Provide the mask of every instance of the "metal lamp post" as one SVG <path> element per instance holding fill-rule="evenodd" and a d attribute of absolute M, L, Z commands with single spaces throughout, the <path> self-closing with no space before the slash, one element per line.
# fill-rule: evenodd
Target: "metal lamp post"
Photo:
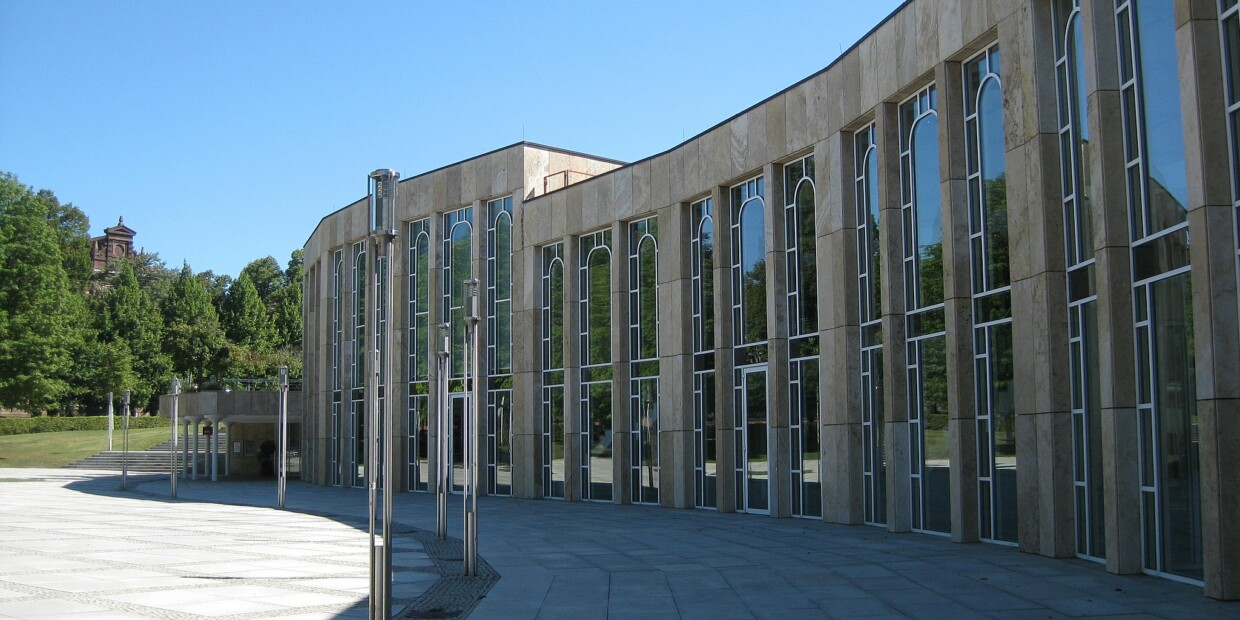
<path fill-rule="evenodd" d="M 179 378 L 173 377 L 170 382 L 171 404 L 171 421 L 172 447 L 170 453 L 170 498 L 177 498 L 178 488 L 178 473 L 177 468 L 179 423 L 178 416 L 180 385 Z"/>
<path fill-rule="evenodd" d="M 277 474 L 278 480 L 277 498 L 279 508 L 284 509 L 285 505 L 287 472 L 287 410 L 288 380 L 288 366 L 280 366 L 278 370 L 278 382 L 280 395 L 278 408 L 278 470 Z"/>
<path fill-rule="evenodd" d="M 108 450 L 109 452 L 113 451 L 114 410 L 114 401 L 113 392 L 107 392 L 107 413 L 108 417 L 107 430 Z"/>
<path fill-rule="evenodd" d="M 391 359 L 394 346 L 388 326 L 380 330 L 380 318 L 387 319 L 392 316 L 391 282 L 392 278 L 390 264 L 396 237 L 396 204 L 399 173 L 390 169 L 379 169 L 369 174 L 370 218 L 370 272 L 368 297 L 372 302 L 367 312 L 367 347 L 370 363 L 366 387 L 367 425 L 369 432 L 367 476 L 368 480 L 371 553 L 370 560 L 370 619 L 387 618 L 391 616 L 391 532 L 392 510 L 392 443 L 394 427 L 392 412 L 380 412 L 380 387 L 391 390 L 390 372 L 391 366 Z M 376 524 L 378 493 L 382 485 L 382 505 L 381 522 Z M 389 292 L 383 302 L 383 314 L 379 312 L 380 292 Z M 375 539 L 377 528 L 382 539 Z"/>
<path fill-rule="evenodd" d="M 447 538 L 447 513 L 448 497 L 451 487 L 451 472 L 448 453 L 448 428 L 451 420 L 449 410 L 450 402 L 448 393 L 449 385 L 448 379 L 450 351 L 450 324 L 444 323 L 439 326 L 442 333 L 442 349 L 438 354 L 436 425 L 436 447 L 435 478 L 437 538 L 442 540 Z"/>
<path fill-rule="evenodd" d="M 465 366 L 466 383 L 471 393 L 470 404 L 465 416 L 465 482 L 463 498 L 464 554 L 464 576 L 477 576 L 477 513 L 478 451 L 477 417 L 482 391 L 482 379 L 479 373 L 479 350 L 478 327 L 480 320 L 478 314 L 478 279 L 472 278 L 465 282 L 470 301 L 471 313 L 467 318 L 466 345 L 465 349 L 467 362 Z"/>
<path fill-rule="evenodd" d="M 130 401 L 131 393 L 128 389 L 123 391 L 123 407 L 122 411 L 124 416 L 123 439 L 122 474 L 121 490 L 127 490 L 128 455 L 129 443 L 129 433 Z"/>

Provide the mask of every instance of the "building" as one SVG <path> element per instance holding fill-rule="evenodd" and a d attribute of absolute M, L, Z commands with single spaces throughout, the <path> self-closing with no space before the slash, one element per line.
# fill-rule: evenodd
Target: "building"
<path fill-rule="evenodd" d="M 94 271 L 103 271 L 109 262 L 116 259 L 129 258 L 134 258 L 139 254 L 134 250 L 133 241 L 136 231 L 126 226 L 122 217 L 120 217 L 117 225 L 104 229 L 104 235 L 91 238 L 91 257 Z"/>
<path fill-rule="evenodd" d="M 453 459 L 459 461 L 465 395 L 461 357 L 468 273 L 481 279 L 487 396 L 480 408 L 486 492 L 524 497 L 635 503 L 800 517 L 1019 546 L 1025 552 L 1097 560 L 1111 572 L 1153 574 L 1202 585 L 1211 598 L 1240 599 L 1240 530 L 1226 525 L 1240 518 L 1240 306 L 1237 294 L 1240 86 L 1240 11 L 1235 0 L 912 0 L 826 68 L 664 153 L 627 165 L 524 142 L 404 180 L 400 185 L 392 326 L 402 362 L 394 370 L 401 489 L 427 490 L 437 432 L 427 415 L 437 395 L 437 323 L 453 326 L 450 377 Z M 363 474 L 362 376 L 367 200 L 324 217 L 306 244 L 305 475 L 320 484 L 359 485 Z"/>

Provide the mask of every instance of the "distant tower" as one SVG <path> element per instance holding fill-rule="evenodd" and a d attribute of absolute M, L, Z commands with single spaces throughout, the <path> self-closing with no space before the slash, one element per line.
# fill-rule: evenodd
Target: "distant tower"
<path fill-rule="evenodd" d="M 118 258 L 133 258 L 138 255 L 134 250 L 133 239 L 137 232 L 124 225 L 123 215 L 119 220 L 117 225 L 104 229 L 104 235 L 92 238 L 91 253 L 94 271 L 103 271 L 109 261 Z"/>

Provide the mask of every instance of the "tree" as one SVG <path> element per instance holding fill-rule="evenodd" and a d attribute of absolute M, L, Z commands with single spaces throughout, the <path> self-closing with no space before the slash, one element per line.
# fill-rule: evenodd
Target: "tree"
<path fill-rule="evenodd" d="M 275 331 L 278 345 L 282 347 L 299 348 L 302 344 L 302 298 L 303 288 L 301 282 L 298 281 L 285 286 L 278 290 L 274 297 L 275 307 L 273 315 Z"/>
<path fill-rule="evenodd" d="M 247 275 L 267 310 L 274 310 L 274 296 L 284 283 L 285 279 L 285 273 L 273 257 L 268 256 L 249 263 L 242 271 L 242 275 Z"/>
<path fill-rule="evenodd" d="M 162 310 L 165 328 L 163 342 L 163 350 L 170 358 L 173 371 L 185 378 L 190 383 L 200 381 L 206 376 L 208 367 L 227 344 L 226 338 L 210 296 L 200 279 L 194 275 L 186 263 L 172 285 L 162 305 Z"/>
<path fill-rule="evenodd" d="M 231 342 L 257 353 L 266 353 L 272 351 L 274 339 L 272 321 L 248 273 L 243 271 L 236 281 L 229 287 L 225 300 L 222 321 L 226 335 Z"/>
<path fill-rule="evenodd" d="M 155 397 L 161 393 L 172 372 L 171 361 L 163 352 L 163 322 L 158 307 L 145 290 L 140 287 L 133 264 L 124 262 L 106 293 L 103 297 L 96 312 L 100 341 L 107 343 L 122 341 L 128 345 L 138 382 L 131 388 L 133 395 L 132 402 L 148 407 L 155 402 Z"/>
<path fill-rule="evenodd" d="M 0 405 L 33 412 L 46 410 L 56 405 L 69 389 L 64 377 L 69 374 L 74 333 L 71 320 L 62 301 L 70 292 L 55 230 L 49 222 L 49 213 L 28 187 L 21 184 L 14 175 L 0 173 Z"/>
<path fill-rule="evenodd" d="M 91 256 L 91 239 L 89 233 L 89 221 L 85 214 L 71 203 L 61 204 L 52 191 L 44 189 L 37 192 L 36 199 L 47 209 L 49 222 L 53 225 L 60 247 L 63 267 L 72 286 L 79 291 L 84 289 L 93 272 L 93 262 Z"/>

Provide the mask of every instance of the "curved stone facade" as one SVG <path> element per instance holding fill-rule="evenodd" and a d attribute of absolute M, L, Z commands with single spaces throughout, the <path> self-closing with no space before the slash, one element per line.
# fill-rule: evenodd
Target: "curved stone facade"
<path fill-rule="evenodd" d="M 959 542 L 988 541 L 1047 556 L 1095 558 L 1116 573 L 1146 572 L 1203 584 L 1209 597 L 1240 598 L 1240 536 L 1232 527 L 1240 490 L 1240 352 L 1236 218 L 1230 125 L 1240 114 L 1240 67 L 1228 66 L 1238 11 L 1228 2 L 1108 0 L 1008 1 L 910 0 L 826 68 L 668 151 L 629 165 L 523 142 L 400 182 L 392 289 L 396 395 L 398 479 L 401 489 L 428 490 L 436 429 L 438 323 L 451 323 L 450 393 L 463 394 L 462 325 L 468 312 L 463 277 L 479 278 L 485 396 L 479 405 L 485 491 L 496 494 L 754 512 L 945 535 Z M 368 216 L 365 198 L 325 217 L 306 243 L 304 474 L 319 484 L 361 483 L 363 313 Z M 467 410 L 463 396 L 449 397 L 453 417 Z"/>

